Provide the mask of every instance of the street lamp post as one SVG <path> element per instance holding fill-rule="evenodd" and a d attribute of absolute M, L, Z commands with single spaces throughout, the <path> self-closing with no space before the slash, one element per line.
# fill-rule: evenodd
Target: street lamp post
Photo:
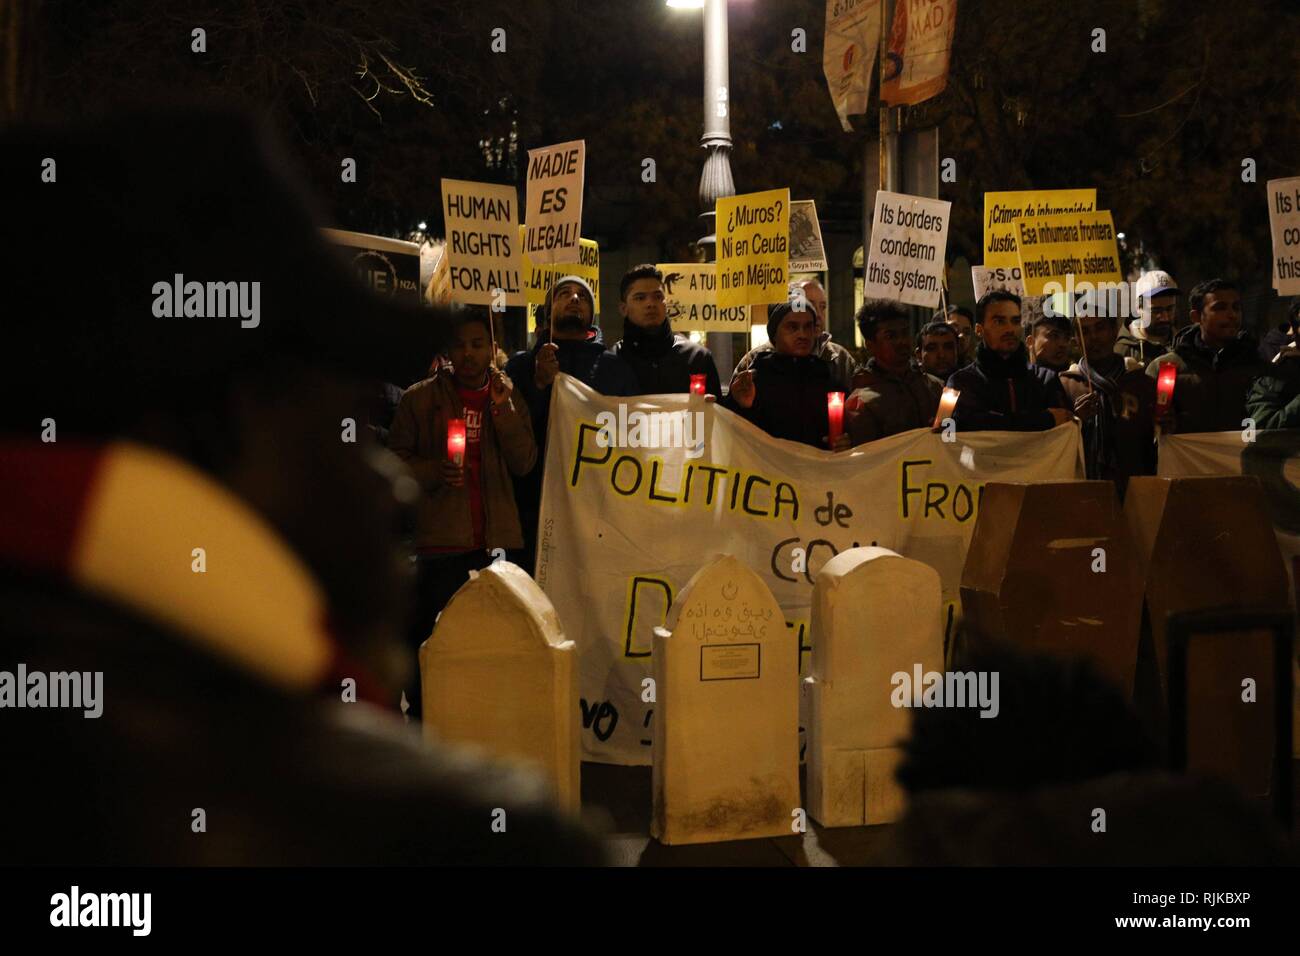
<path fill-rule="evenodd" d="M 717 199 L 736 195 L 729 159 L 732 142 L 730 132 L 730 112 L 731 98 L 729 82 L 727 0 L 703 0 L 704 76 L 704 118 L 701 145 L 707 152 L 702 171 L 699 190 L 700 218 L 705 234 L 696 242 L 706 262 L 716 262 L 716 233 L 715 208 Z M 731 333 L 709 333 L 707 343 L 724 382 L 728 380 L 735 363 Z"/>

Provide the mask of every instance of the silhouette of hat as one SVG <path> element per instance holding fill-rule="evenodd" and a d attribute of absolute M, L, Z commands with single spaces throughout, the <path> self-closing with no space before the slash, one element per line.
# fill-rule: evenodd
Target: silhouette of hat
<path fill-rule="evenodd" d="M 0 413 L 8 427 L 37 428 L 41 417 L 67 414 L 74 428 L 109 428 L 166 403 L 182 389 L 211 388 L 250 369 L 272 370 L 288 362 L 328 368 L 346 376 L 404 383 L 419 378 L 446 336 L 445 310 L 398 305 L 366 290 L 320 233 L 321 220 L 273 136 L 249 115 L 206 108 L 198 111 L 172 108 L 73 125 L 10 127 L 0 132 L 0 201 L 8 232 L 19 241 L 9 249 L 4 270 L 7 321 L 0 370 L 19 399 Z"/>

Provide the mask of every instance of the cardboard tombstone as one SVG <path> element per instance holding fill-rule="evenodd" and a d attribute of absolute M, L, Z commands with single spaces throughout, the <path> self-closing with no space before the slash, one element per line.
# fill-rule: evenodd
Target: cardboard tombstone
<path fill-rule="evenodd" d="M 699 569 L 673 602 L 665 627 L 656 629 L 652 647 L 656 700 L 652 774 L 653 792 L 652 835 L 665 844 L 699 843 L 748 838 L 790 836 L 800 808 L 798 770 L 798 643 L 769 589 L 755 573 L 732 556 L 724 556 Z"/>
<path fill-rule="evenodd" d="M 1146 608 L 1162 690 L 1168 700 L 1169 650 L 1166 623 L 1171 612 L 1225 608 L 1285 608 L 1289 605 L 1288 578 L 1261 484 L 1251 476 L 1218 476 L 1171 478 L 1142 476 L 1131 479 L 1124 508 L 1145 583 Z M 1247 793 L 1261 797 L 1269 789 L 1273 740 L 1274 675 L 1269 631 L 1212 634 L 1195 638 L 1187 649 L 1187 769 L 1214 774 L 1236 781 Z M 1253 681 L 1253 693 L 1248 693 L 1242 682 Z"/>
<path fill-rule="evenodd" d="M 943 607 L 940 574 L 929 566 L 880 547 L 860 547 L 844 551 L 828 562 L 816 576 L 813 598 L 811 675 L 802 683 L 809 711 L 806 781 L 810 816 L 824 826 L 859 826 L 895 822 L 904 810 L 903 793 L 893 774 L 904 753 L 900 745 L 909 732 L 910 711 L 893 705 L 894 673 L 912 674 L 918 664 L 923 672 L 943 670 Z"/>
<path fill-rule="evenodd" d="M 526 572 L 510 562 L 497 561 L 475 574 L 452 597 L 419 652 L 425 733 L 427 738 L 481 747 L 493 756 L 529 762 L 552 783 L 560 806 L 576 812 L 580 805 L 580 722 L 576 676 L 576 646 L 564 638 L 556 612 L 547 596 Z"/>
<path fill-rule="evenodd" d="M 963 570 L 961 592 L 965 629 L 973 646 L 984 640 L 1004 640 L 1030 651 L 1086 657 L 1128 696 L 1133 693 L 1141 624 L 1142 598 L 1141 577 L 1113 482 L 1105 481 L 1051 481 L 1031 483 L 989 483 L 984 487 L 977 520 Z"/>

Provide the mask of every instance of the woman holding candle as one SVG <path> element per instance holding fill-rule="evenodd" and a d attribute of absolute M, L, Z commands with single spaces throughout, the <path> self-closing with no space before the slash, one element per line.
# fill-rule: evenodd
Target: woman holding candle
<path fill-rule="evenodd" d="M 511 477 L 528 473 L 538 458 L 528 407 L 508 376 L 492 364 L 492 346 L 487 313 L 479 308 L 464 308 L 455 310 L 447 364 L 403 393 L 390 434 L 390 448 L 406 461 L 421 488 L 416 534 L 417 604 L 409 634 L 413 652 L 428 637 L 438 614 L 469 574 L 493 561 L 493 549 L 522 548 L 523 539 Z M 412 717 L 420 713 L 418 687 L 406 691 Z"/>
<path fill-rule="evenodd" d="M 850 446 L 848 435 L 843 432 L 844 394 L 835 387 L 828 363 L 814 355 L 816 312 L 809 303 L 800 311 L 787 302 L 770 307 L 767 333 L 774 349 L 757 354 L 751 367 L 733 377 L 729 394 L 722 404 L 741 415 L 774 437 L 800 442 L 824 449 L 843 450 Z M 835 433 L 835 416 L 839 418 L 839 434 Z"/>

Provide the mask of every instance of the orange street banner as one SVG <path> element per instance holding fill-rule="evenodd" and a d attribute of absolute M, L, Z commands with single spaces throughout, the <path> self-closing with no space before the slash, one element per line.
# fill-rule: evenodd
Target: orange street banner
<path fill-rule="evenodd" d="M 879 44 L 882 13 L 880 0 L 827 0 L 823 54 L 823 68 L 832 100 L 845 132 L 853 132 L 848 116 L 866 113 Z"/>
<path fill-rule="evenodd" d="M 882 66 L 882 99 L 892 106 L 915 105 L 940 93 L 946 88 L 957 13 L 957 0 L 898 0 L 886 58 Z"/>

